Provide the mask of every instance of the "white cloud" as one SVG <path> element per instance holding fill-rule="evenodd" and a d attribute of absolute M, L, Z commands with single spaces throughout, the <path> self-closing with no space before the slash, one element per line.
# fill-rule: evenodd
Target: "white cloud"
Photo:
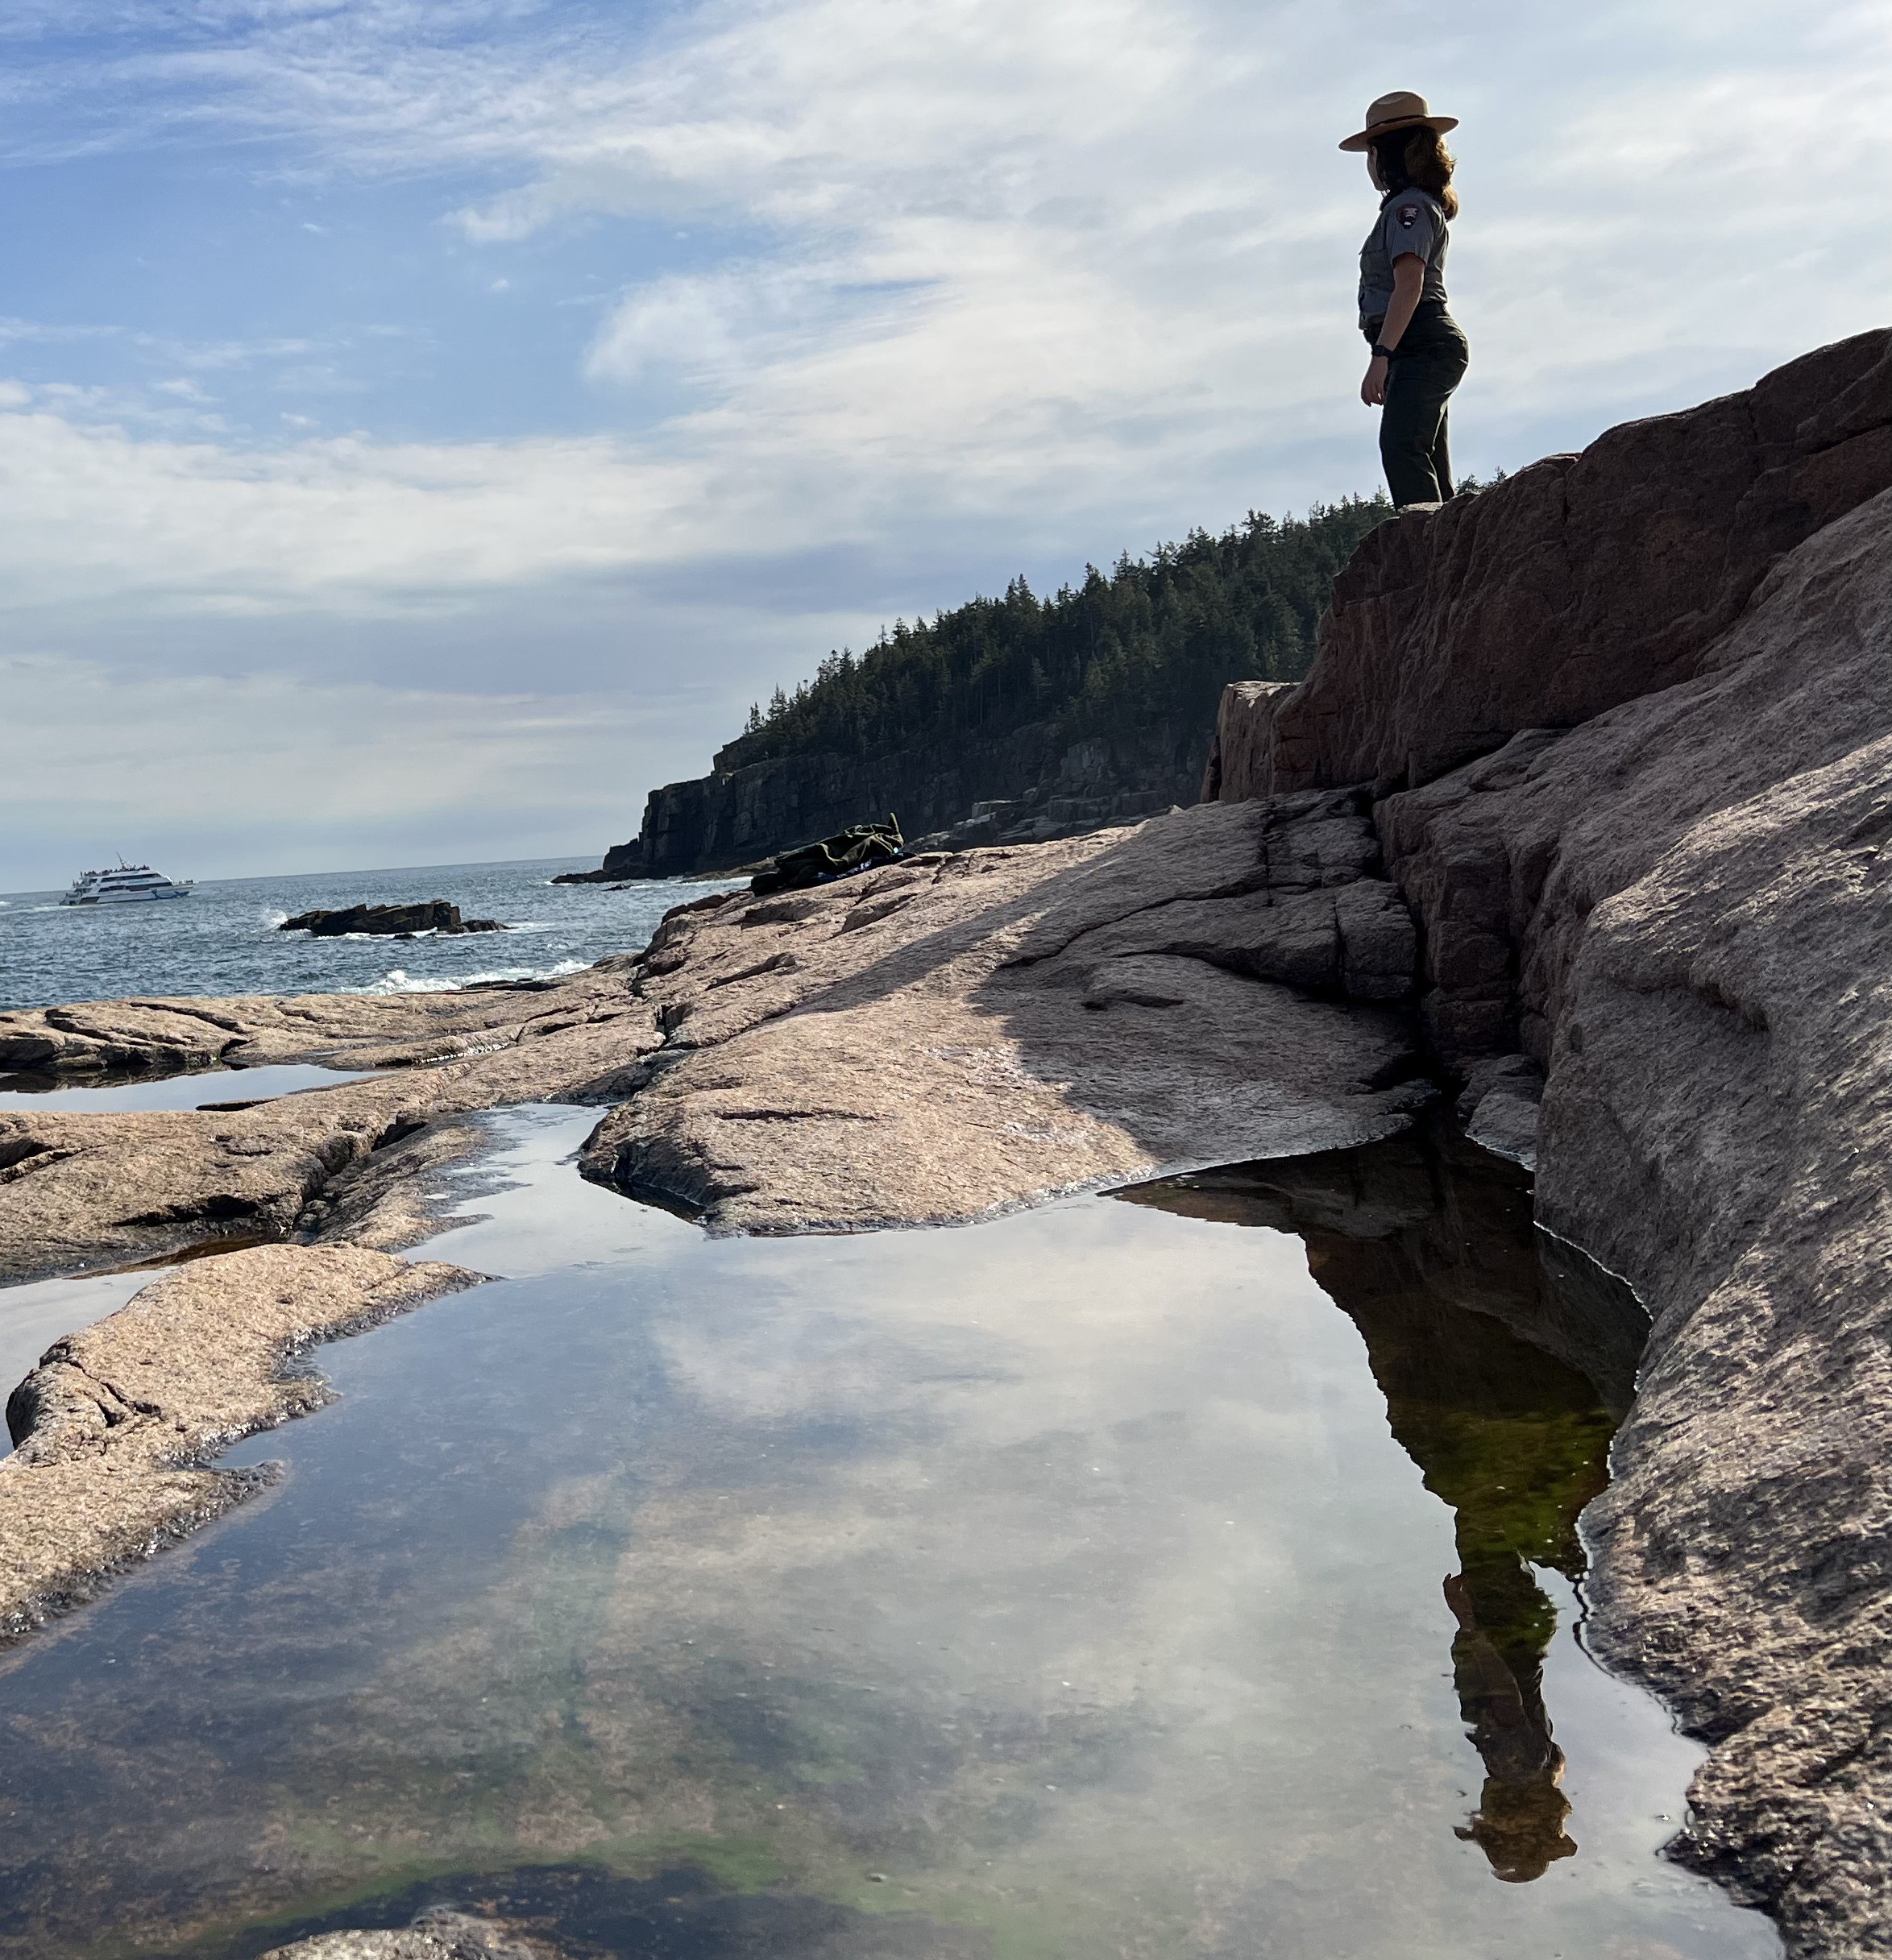
<path fill-rule="evenodd" d="M 483 593 L 538 578 L 647 561 L 674 540 L 672 470 L 632 465 L 611 438 L 486 445 L 389 445 L 351 436 L 254 454 L 206 442 L 157 440 L 35 408 L 10 410 L 0 424 L 0 512 L 5 512 L 10 602 L 15 607 L 148 604 L 266 613 L 314 607 L 349 612 L 476 603 Z"/>
<path fill-rule="evenodd" d="M 628 754 L 651 763 L 676 737 L 664 706 L 641 709 L 620 701 L 517 692 L 488 695 L 351 683 L 326 685 L 284 676 L 136 675 L 81 660 L 44 657 L 0 659 L 10 760 L 0 784 L 0 823 L 7 835 L 6 887 L 23 889 L 58 879 L 66 861 L 136 837 L 140 849 L 214 854 L 205 876 L 330 867 L 339 838 L 371 851 L 374 839 L 424 833 L 468 857 L 565 853 L 624 827 L 627 805 L 617 773 Z"/>
<path fill-rule="evenodd" d="M 714 585 L 717 620 L 751 611 L 723 656 L 699 627 L 703 662 L 735 687 L 766 640 L 786 681 L 826 649 L 826 623 L 883 601 L 840 571 L 803 613 L 744 593 L 758 565 L 916 566 L 909 613 L 957 595 L 929 582 L 939 567 L 1008 560 L 1077 566 L 1185 528 L 1371 485 L 1371 421 L 1352 399 L 1362 352 L 1351 330 L 1351 259 L 1372 206 L 1359 167 L 1333 144 L 1379 89 L 1413 80 L 1460 114 L 1465 215 L 1454 242 L 1454 292 L 1475 358 L 1455 419 L 1463 465 L 1512 466 L 1632 413 L 1697 400 L 1889 312 L 1879 191 L 1868 173 L 1892 78 L 1880 6 L 1620 0 L 1591 7 L 1441 0 L 725 0 L 665 11 L 406 0 L 127 6 L 73 0 L 103 51 L 80 64 L 31 36 L 72 10 L 9 9 L 15 99 L 75 143 L 109 102 L 106 143 L 226 131 L 288 138 L 306 175 L 429 174 L 493 292 L 514 248 L 592 226 L 600 266 L 620 278 L 618 218 L 686 226 L 691 257 L 620 287 L 582 358 L 596 399 L 596 433 L 499 442 L 231 438 L 180 381 L 165 400 L 0 383 L 0 581 L 14 618 L 70 648 L 98 623 L 143 617 L 259 624 L 435 619 L 543 603 L 530 657 L 537 686 L 571 688 L 572 595 L 610 578 Z M 235 335 L 193 347 L 137 342 L 168 377 L 295 360 L 299 386 L 348 385 L 335 347 Z M 706 722 L 658 775 L 683 773 L 725 729 Z M 0 320 L 0 344 L 66 330 Z M 680 601 L 660 629 L 690 641 Z"/>

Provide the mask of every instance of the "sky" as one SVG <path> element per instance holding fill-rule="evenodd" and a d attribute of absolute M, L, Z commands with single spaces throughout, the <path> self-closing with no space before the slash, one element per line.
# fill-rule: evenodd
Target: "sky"
<path fill-rule="evenodd" d="M 1462 120 L 1450 288 L 1474 359 L 1453 411 L 1456 462 L 1481 476 L 1736 387 L 1814 346 L 1892 320 L 1884 164 L 1892 19 L 1883 0 L 0 0 L 0 890 L 48 887 L 121 852 L 181 878 L 590 853 L 633 834 L 649 788 L 701 772 L 755 700 L 888 626 L 1027 578 L 1041 591 L 1164 539 L 1375 488 L 1378 462 L 1352 309 L 1359 247 L 1375 209 L 1360 160 L 1335 148 L 1381 91 L 1413 87 Z"/>

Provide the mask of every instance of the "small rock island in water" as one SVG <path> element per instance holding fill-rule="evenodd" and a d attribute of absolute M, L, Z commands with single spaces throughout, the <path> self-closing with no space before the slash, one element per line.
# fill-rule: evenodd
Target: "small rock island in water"
<path fill-rule="evenodd" d="M 314 937 L 338 937 L 355 934 L 409 939 L 424 933 L 449 936 L 509 930 L 502 922 L 492 919 L 463 919 L 458 905 L 438 899 L 405 905 L 363 904 L 339 909 L 309 910 L 283 921 L 276 929 L 282 931 L 306 930 Z"/>

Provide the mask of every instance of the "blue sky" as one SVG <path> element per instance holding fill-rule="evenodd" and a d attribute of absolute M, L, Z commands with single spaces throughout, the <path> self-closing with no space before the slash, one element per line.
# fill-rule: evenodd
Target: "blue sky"
<path fill-rule="evenodd" d="M 51 884 L 119 849 L 185 876 L 598 851 L 633 831 L 646 788 L 702 769 L 747 707 L 838 644 L 1026 574 L 1044 588 L 1160 538 L 1373 487 L 1377 467 L 1351 316 L 1355 259 L 1373 205 L 1358 163 L 1333 147 L 1381 89 L 1413 85 L 1464 118 L 1452 288 L 1475 357 L 1455 416 L 1460 465 L 1484 474 L 1751 380 L 1782 358 L 1892 316 L 1881 164 L 1892 59 L 1883 5 L 1404 4 L 1403 0 L 724 0 L 710 6 L 426 0 L 0 0 L 0 889 Z"/>

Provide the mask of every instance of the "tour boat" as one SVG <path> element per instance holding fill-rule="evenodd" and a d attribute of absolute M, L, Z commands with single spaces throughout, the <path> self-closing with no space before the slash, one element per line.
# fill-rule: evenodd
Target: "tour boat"
<path fill-rule="evenodd" d="M 102 871 L 89 870 L 79 876 L 60 903 L 66 906 L 91 906 L 95 905 L 184 898 L 191 894 L 192 881 L 173 882 L 145 865 L 127 866 L 122 862 L 116 868 Z"/>

